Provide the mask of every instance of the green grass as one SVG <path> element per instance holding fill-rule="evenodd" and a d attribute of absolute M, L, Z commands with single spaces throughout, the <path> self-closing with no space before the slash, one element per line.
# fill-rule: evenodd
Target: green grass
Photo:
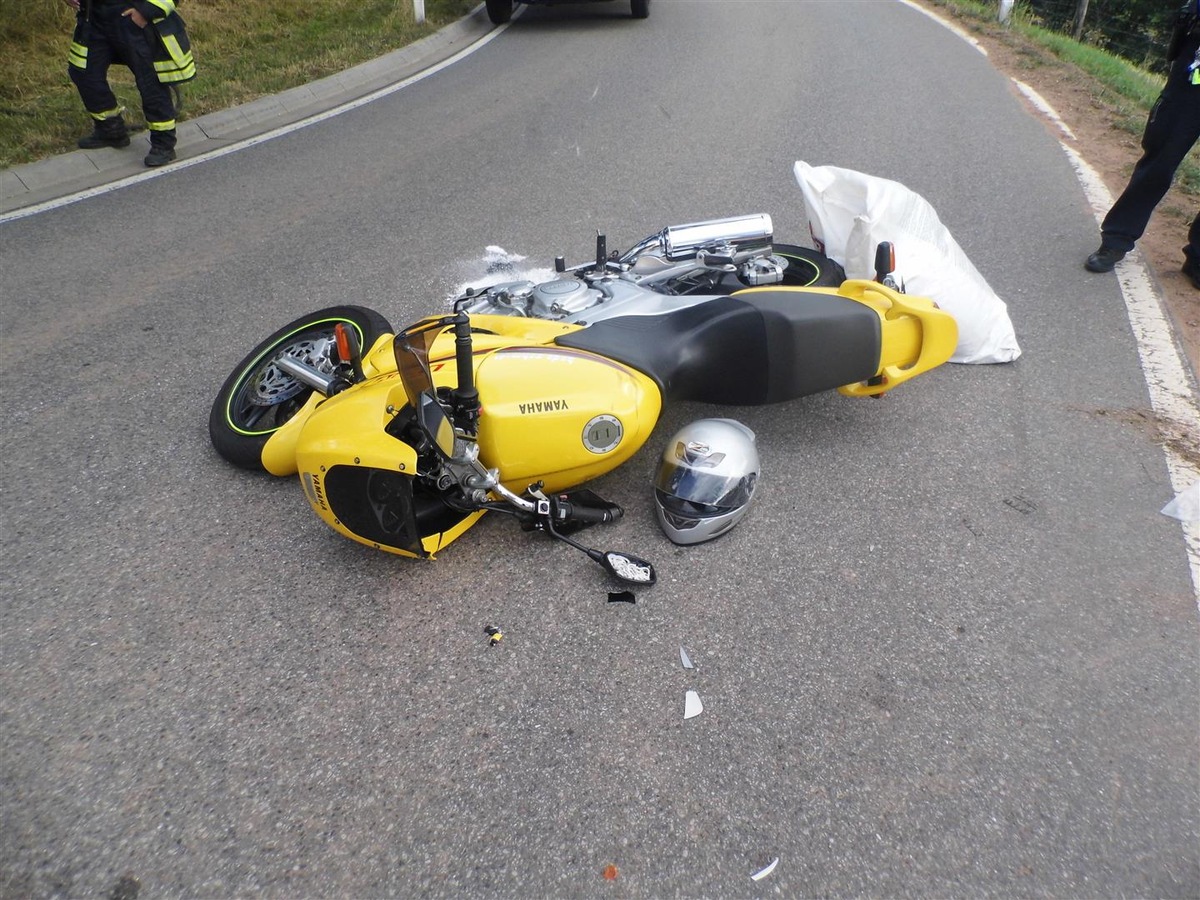
<path fill-rule="evenodd" d="M 184 87 L 183 120 L 228 107 L 329 75 L 406 45 L 467 14 L 479 0 L 425 0 L 426 22 L 416 25 L 410 0 L 179 0 L 179 10 L 187 22 L 199 75 Z M 77 138 L 92 127 L 67 72 L 66 54 L 74 24 L 74 12 L 60 0 L 0 0 L 0 169 L 73 149 Z M 114 65 L 109 80 L 133 127 L 142 123 L 139 94 L 127 69 Z"/>

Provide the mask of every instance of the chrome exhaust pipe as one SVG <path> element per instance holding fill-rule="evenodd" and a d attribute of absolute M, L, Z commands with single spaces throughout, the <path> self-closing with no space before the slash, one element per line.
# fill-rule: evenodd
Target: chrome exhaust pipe
<path fill-rule="evenodd" d="M 645 252 L 653 251 L 672 261 L 692 257 L 700 249 L 730 246 L 738 251 L 747 252 L 769 249 L 773 238 L 773 222 L 769 214 L 755 214 L 750 215 L 671 226 L 645 239 L 621 257 L 621 262 L 628 262 Z"/>

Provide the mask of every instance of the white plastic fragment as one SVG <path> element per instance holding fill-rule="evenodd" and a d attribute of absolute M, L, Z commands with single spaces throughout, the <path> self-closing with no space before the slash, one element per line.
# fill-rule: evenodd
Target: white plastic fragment
<path fill-rule="evenodd" d="M 680 650 L 680 657 L 682 665 L 686 669 L 693 669 L 695 668 L 685 648 L 681 645 Z"/>
<path fill-rule="evenodd" d="M 703 705 L 696 691 L 692 690 L 688 690 L 685 695 L 685 703 L 684 720 L 689 719 L 698 715 L 703 711 Z"/>
<path fill-rule="evenodd" d="M 1161 513 L 1170 517 L 1178 519 L 1183 522 L 1193 522 L 1200 521 L 1200 481 L 1197 481 L 1180 493 L 1162 508 Z"/>
<path fill-rule="evenodd" d="M 776 858 L 765 867 L 751 876 L 752 880 L 758 881 L 767 876 L 773 871 L 779 862 L 779 858 Z"/>

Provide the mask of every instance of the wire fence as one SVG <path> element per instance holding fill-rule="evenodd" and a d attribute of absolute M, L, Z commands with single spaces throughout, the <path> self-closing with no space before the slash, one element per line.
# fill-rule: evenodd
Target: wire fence
<path fill-rule="evenodd" d="M 1016 13 L 1045 28 L 1075 37 L 1084 42 L 1107 50 L 1137 65 L 1158 73 L 1167 71 L 1166 49 L 1181 3 L 1177 0 L 1017 0 Z"/>

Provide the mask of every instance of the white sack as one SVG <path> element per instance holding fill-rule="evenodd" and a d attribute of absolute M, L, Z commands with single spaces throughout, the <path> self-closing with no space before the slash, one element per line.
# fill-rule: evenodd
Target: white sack
<path fill-rule="evenodd" d="M 810 227 L 820 250 L 841 264 L 850 278 L 873 279 L 875 249 L 882 240 L 894 244 L 897 262 L 896 277 L 908 293 L 931 298 L 958 321 L 959 339 L 952 363 L 997 363 L 1014 361 L 1021 353 L 1005 303 L 993 292 L 926 200 L 900 183 L 833 166 L 814 167 L 798 160 L 793 169 L 802 191 Z"/>

